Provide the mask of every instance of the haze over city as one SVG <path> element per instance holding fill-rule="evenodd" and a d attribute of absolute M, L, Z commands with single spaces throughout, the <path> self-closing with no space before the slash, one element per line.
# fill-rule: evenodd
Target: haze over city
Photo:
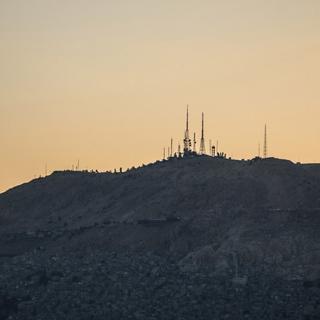
<path fill-rule="evenodd" d="M 0 2 L 0 97 L 0 138 L 1 147 L 0 168 L 0 192 L 43 174 L 47 162 L 48 172 L 58 169 L 69 169 L 80 160 L 80 168 L 87 169 L 110 170 L 121 167 L 126 168 L 161 159 L 163 147 L 169 146 L 170 138 L 174 138 L 175 148 L 183 139 L 186 104 L 190 109 L 190 131 L 200 133 L 202 111 L 206 116 L 206 139 L 219 140 L 219 146 L 232 158 L 254 158 L 258 152 L 258 144 L 263 144 L 264 123 L 268 125 L 269 156 L 304 162 L 320 162 L 320 116 L 320 2 L 316 0 L 240 1 L 81 1 L 13 1 Z"/>

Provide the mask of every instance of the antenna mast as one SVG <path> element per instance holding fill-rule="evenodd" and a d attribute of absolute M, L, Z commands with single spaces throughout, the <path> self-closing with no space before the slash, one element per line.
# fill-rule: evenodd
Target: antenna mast
<path fill-rule="evenodd" d="M 264 134 L 264 144 L 263 155 L 266 160 L 267 157 L 267 127 L 265 123 Z"/>
<path fill-rule="evenodd" d="M 189 135 L 189 115 L 188 106 L 187 104 L 187 108 L 186 123 L 186 127 L 184 141 L 184 154 L 188 154 L 190 152 L 191 142 Z"/>
<path fill-rule="evenodd" d="M 204 113 L 202 113 L 202 130 L 201 134 L 200 149 L 200 154 L 202 155 L 206 153 L 205 147 L 204 132 Z"/>

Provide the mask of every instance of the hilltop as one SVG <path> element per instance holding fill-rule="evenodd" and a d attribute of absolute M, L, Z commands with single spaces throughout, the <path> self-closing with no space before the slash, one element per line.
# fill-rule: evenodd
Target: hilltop
<path fill-rule="evenodd" d="M 262 290 L 275 280 L 280 285 L 275 290 L 279 296 L 290 293 L 294 299 L 305 299 L 310 293 L 314 297 L 306 313 L 304 303 L 297 308 L 290 319 L 306 314 L 312 319 L 317 310 L 320 294 L 311 288 L 317 288 L 320 275 L 320 164 L 295 164 L 290 161 L 272 158 L 243 161 L 201 156 L 158 162 L 122 173 L 97 173 L 66 171 L 55 172 L 51 175 L 14 188 L 0 195 L 0 252 L 7 270 L 19 266 L 16 272 L 25 274 L 24 262 L 29 261 L 35 270 L 46 270 L 47 284 L 51 289 L 49 258 L 57 257 L 61 275 L 80 265 L 87 270 L 93 261 L 96 269 L 102 259 L 111 269 L 123 268 L 130 279 L 131 265 L 137 274 L 147 272 L 151 282 L 164 278 L 164 284 L 179 278 L 178 285 L 185 285 L 184 274 L 188 274 L 189 285 L 198 288 L 204 296 L 214 293 L 216 289 L 206 289 L 205 284 L 224 282 L 220 286 L 227 286 L 225 299 L 229 299 L 233 286 L 241 285 L 241 294 L 253 294 L 254 300 L 258 291 L 267 300 L 269 296 Z M 288 304 L 281 300 L 277 306 L 281 312 L 287 313 Z M 237 308 L 243 308 L 250 313 L 250 306 L 243 307 L 244 295 L 237 303 Z M 204 315 L 209 310 L 201 304 L 199 318 L 207 319 Z M 96 285 L 96 278 L 85 279 L 86 285 Z M 122 302 L 137 307 L 130 296 Z M 131 291 L 132 282 L 121 285 Z M 274 319 L 283 317 L 270 311 Z M 142 315 L 133 317 L 133 319 L 144 319 Z M 2 281 L 15 281 L 13 277 Z M 49 293 L 46 299 L 54 299 Z M 147 286 L 153 286 L 146 280 Z M 195 294 L 193 289 L 188 294 Z M 81 317 L 75 312 L 74 317 Z"/>

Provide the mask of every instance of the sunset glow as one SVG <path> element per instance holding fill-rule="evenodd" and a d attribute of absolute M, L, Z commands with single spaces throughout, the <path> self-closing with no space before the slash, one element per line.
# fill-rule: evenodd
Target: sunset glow
<path fill-rule="evenodd" d="M 320 0 L 301 0 L 157 1 L 41 0 L 0 1 L 0 135 L 1 151 L 0 192 L 44 174 L 47 162 L 48 173 L 60 169 L 69 169 L 80 160 L 80 169 L 112 170 L 121 167 L 126 168 L 161 159 L 163 148 L 169 146 L 172 136 L 175 148 L 183 141 L 186 105 L 190 106 L 190 132 L 200 134 L 202 111 L 206 117 L 206 142 L 219 140 L 219 148 L 233 158 L 254 158 L 258 152 L 258 144 L 263 142 L 264 124 L 268 126 L 269 155 L 301 162 L 320 162 Z"/>

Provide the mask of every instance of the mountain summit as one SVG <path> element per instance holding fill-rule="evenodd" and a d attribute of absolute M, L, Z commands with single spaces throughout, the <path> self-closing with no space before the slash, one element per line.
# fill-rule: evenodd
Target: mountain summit
<path fill-rule="evenodd" d="M 37 281 L 45 281 L 48 288 L 52 288 L 53 282 L 49 260 L 53 257 L 67 263 L 58 267 L 64 280 L 66 268 L 73 274 L 79 266 L 92 275 L 86 268 L 97 268 L 99 256 L 111 268 L 124 268 L 129 278 L 134 277 L 127 268 L 133 263 L 135 272 L 151 272 L 148 276 L 159 280 L 158 274 L 165 278 L 161 288 L 166 288 L 166 283 L 187 275 L 191 278 L 189 286 L 196 286 L 206 298 L 207 293 L 205 283 L 212 281 L 231 281 L 231 286 L 240 286 L 243 294 L 266 294 L 262 282 L 277 279 L 280 287 L 274 289 L 277 295 L 288 294 L 287 289 L 294 295 L 308 297 L 311 291 L 302 291 L 295 286 L 317 288 L 320 274 L 320 164 L 295 164 L 289 161 L 272 158 L 242 161 L 200 156 L 158 162 L 122 173 L 96 173 L 68 171 L 55 172 L 48 177 L 38 179 L 10 190 L 0 195 L 0 255 L 5 262 L 4 266 L 28 277 L 25 258 L 31 263 L 36 273 L 44 268 L 45 272 Z M 5 282 L 14 284 L 20 276 L 13 277 L 9 271 Z M 129 306 L 138 307 L 129 295 L 124 302 Z M 276 306 L 286 313 L 289 305 L 282 302 Z M 316 309 L 315 301 L 307 314 L 312 317 Z M 97 279 L 85 280 L 88 286 L 96 285 Z M 203 276 L 207 279 L 202 288 L 197 287 L 203 282 L 197 278 Z M 200 302 L 200 312 L 210 312 Z M 304 311 L 298 308 L 294 312 L 298 318 Z M 246 318 L 244 314 L 240 316 L 235 312 L 234 319 Z M 226 299 L 230 298 L 229 286 L 225 291 Z M 131 284 L 121 284 L 130 291 Z M 46 299 L 56 299 L 46 292 Z M 39 314 L 44 316 L 46 311 L 40 310 Z M 165 312 L 160 305 L 159 314 Z M 111 315 L 109 308 L 104 314 Z M 74 310 L 76 318 L 81 316 Z M 119 310 L 115 314 L 124 316 Z M 38 262 L 39 256 L 45 262 Z M 191 297 L 195 294 L 191 289 Z M 11 297 L 17 293 L 11 292 Z M 260 314 L 259 307 L 256 316 Z"/>

